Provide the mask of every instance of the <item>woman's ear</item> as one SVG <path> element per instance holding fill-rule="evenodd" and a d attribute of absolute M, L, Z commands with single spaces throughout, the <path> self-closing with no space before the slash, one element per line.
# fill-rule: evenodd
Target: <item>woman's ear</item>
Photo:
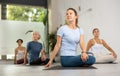
<path fill-rule="evenodd" d="M 78 15 L 77 14 L 76 19 L 78 19 Z"/>
<path fill-rule="evenodd" d="M 41 37 L 39 34 L 38 41 Z"/>
<path fill-rule="evenodd" d="M 38 37 L 38 41 L 40 38 L 41 37 Z"/>

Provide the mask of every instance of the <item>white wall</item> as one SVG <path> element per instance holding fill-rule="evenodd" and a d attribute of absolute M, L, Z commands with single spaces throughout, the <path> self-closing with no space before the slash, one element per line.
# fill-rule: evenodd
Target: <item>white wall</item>
<path fill-rule="evenodd" d="M 23 46 L 27 47 L 26 46 L 27 42 L 31 41 L 32 39 L 32 33 L 24 34 L 29 30 L 38 31 L 41 35 L 41 39 L 39 40 L 43 43 L 44 40 L 45 42 L 45 36 L 44 27 L 43 23 L 37 22 L 29 22 L 17 21 L 13 21 L 1 20 L 0 23 L 0 55 L 13 54 L 14 54 L 14 50 L 17 46 L 16 40 L 20 38 L 23 39 L 24 43 L 23 41 Z"/>
<path fill-rule="evenodd" d="M 62 24 L 64 24 L 65 19 L 65 15 L 66 9 L 71 7 L 76 9 L 79 15 L 79 22 L 80 28 L 81 26 L 84 30 L 85 34 L 85 38 L 86 44 L 88 40 L 92 38 L 92 29 L 96 27 L 100 29 L 101 34 L 101 38 L 105 40 L 117 53 L 119 58 L 120 56 L 120 43 L 119 38 L 120 40 L 120 33 L 119 35 L 120 29 L 119 31 L 120 25 L 120 0 L 51 0 L 51 7 L 50 5 L 51 15 L 50 13 L 51 17 L 50 22 L 51 22 L 50 27 L 50 32 L 53 31 L 55 31 L 58 26 Z M 79 12 L 78 8 L 80 5 L 81 9 Z M 92 9 L 92 11 L 87 10 L 89 9 Z"/>

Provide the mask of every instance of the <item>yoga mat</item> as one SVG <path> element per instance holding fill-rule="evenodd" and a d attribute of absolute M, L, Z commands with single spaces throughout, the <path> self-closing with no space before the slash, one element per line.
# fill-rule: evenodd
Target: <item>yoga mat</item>
<path fill-rule="evenodd" d="M 85 67 L 62 67 L 61 65 L 58 65 L 45 69 L 42 70 L 76 70 L 89 69 L 97 69 L 97 68 L 93 66 Z"/>

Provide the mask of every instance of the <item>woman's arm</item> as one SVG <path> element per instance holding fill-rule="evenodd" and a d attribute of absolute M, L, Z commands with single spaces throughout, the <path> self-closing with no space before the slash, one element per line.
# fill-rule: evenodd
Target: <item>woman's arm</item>
<path fill-rule="evenodd" d="M 43 50 L 41 50 L 41 59 L 42 61 L 46 60 L 46 58 L 45 51 Z"/>
<path fill-rule="evenodd" d="M 84 36 L 85 35 L 81 35 L 80 38 L 80 42 L 79 42 L 82 52 L 82 53 L 81 57 L 83 62 L 87 60 L 88 56 L 86 53 L 85 47 Z"/>
<path fill-rule="evenodd" d="M 86 53 L 85 47 L 84 36 L 85 35 L 81 35 L 80 38 L 80 42 L 79 42 L 81 50 L 83 50 L 81 51 Z"/>
<path fill-rule="evenodd" d="M 17 63 L 16 59 L 17 51 L 17 47 L 15 50 L 14 62 L 15 65 Z"/>
<path fill-rule="evenodd" d="M 46 67 L 50 67 L 51 63 L 52 65 L 53 60 L 58 52 L 60 47 L 61 47 L 61 43 L 62 39 L 60 36 L 57 36 L 57 42 L 52 53 L 50 57 L 50 60 L 46 66 Z"/>
<path fill-rule="evenodd" d="M 92 39 L 90 40 L 89 40 L 87 44 L 86 51 L 90 51 L 89 50 L 93 45 Z"/>
<path fill-rule="evenodd" d="M 109 50 L 113 55 L 116 59 L 117 57 L 117 56 L 113 49 L 103 40 L 102 41 L 103 46 Z"/>
<path fill-rule="evenodd" d="M 24 54 L 24 63 L 22 64 L 26 64 L 27 62 L 27 49 L 25 47 Z"/>

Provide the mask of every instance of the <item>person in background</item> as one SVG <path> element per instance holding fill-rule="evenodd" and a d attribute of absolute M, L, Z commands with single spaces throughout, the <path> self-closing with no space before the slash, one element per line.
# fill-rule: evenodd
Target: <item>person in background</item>
<path fill-rule="evenodd" d="M 87 48 L 86 50 L 92 52 L 96 58 L 96 63 L 110 63 L 115 61 L 117 57 L 117 56 L 115 52 L 106 42 L 107 41 L 103 41 L 105 40 L 99 38 L 100 34 L 100 32 L 98 28 L 94 28 L 92 34 L 93 32 L 93 35 L 94 37 L 88 41 Z M 104 49 L 104 48 L 109 49 L 107 50 L 112 53 L 109 54 L 105 54 Z"/>
<path fill-rule="evenodd" d="M 36 31 L 34 31 L 32 35 L 33 36 L 33 40 L 27 43 L 27 51 L 25 55 L 25 61 L 27 57 L 27 52 L 28 54 L 28 61 L 29 65 L 44 65 L 48 63 L 49 59 L 46 57 L 45 52 L 43 48 L 43 47 L 42 43 L 38 42 L 38 41 L 40 38 L 40 34 Z"/>
<path fill-rule="evenodd" d="M 18 43 L 18 47 L 15 49 L 15 53 L 14 64 L 22 64 L 27 61 L 24 60 L 26 49 L 26 48 L 22 46 L 23 40 L 22 39 L 18 39 L 16 42 Z"/>

